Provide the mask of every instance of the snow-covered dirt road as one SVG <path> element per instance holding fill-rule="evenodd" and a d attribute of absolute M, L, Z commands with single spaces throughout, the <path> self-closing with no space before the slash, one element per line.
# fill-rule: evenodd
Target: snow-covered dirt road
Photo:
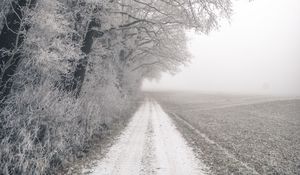
<path fill-rule="evenodd" d="M 187 143 L 178 131 L 170 118 L 154 100 L 147 99 L 144 103 L 132 118 L 130 122 L 123 132 L 110 149 L 103 159 L 98 160 L 93 168 L 84 170 L 83 174 L 88 174 L 87 172 L 92 175 L 146 175 L 150 174 L 167 175 L 181 175 L 206 174 L 207 170 L 200 160 L 196 159 L 193 153 L 192 148 L 187 145 Z"/>

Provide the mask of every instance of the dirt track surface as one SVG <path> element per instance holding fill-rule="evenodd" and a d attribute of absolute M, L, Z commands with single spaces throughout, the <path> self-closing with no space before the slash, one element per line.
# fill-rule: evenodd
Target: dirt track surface
<path fill-rule="evenodd" d="M 178 131 L 170 118 L 155 101 L 147 99 L 144 103 L 132 118 L 128 125 L 120 136 L 112 146 L 104 157 L 96 162 L 94 167 L 83 170 L 82 174 L 101 175 L 156 175 L 154 174 L 163 175 L 198 175 L 207 174 L 208 170 L 200 160 L 195 157 L 193 150 Z"/>

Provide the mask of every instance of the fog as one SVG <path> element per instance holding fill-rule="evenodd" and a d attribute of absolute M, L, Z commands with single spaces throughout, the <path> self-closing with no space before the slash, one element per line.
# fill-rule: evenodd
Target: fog
<path fill-rule="evenodd" d="M 229 93 L 244 93 L 286 95 L 300 95 L 300 0 L 256 0 L 251 2 L 245 1 L 237 1 L 234 5 L 234 14 L 229 23 L 224 21 L 218 31 L 214 31 L 207 35 L 202 35 L 191 32 L 186 32 L 189 39 L 188 47 L 192 57 L 191 63 L 187 66 L 182 68 L 180 72 L 174 76 L 164 73 L 159 81 L 154 81 L 144 80 L 143 89 L 148 91 L 165 90 L 182 90 Z"/>

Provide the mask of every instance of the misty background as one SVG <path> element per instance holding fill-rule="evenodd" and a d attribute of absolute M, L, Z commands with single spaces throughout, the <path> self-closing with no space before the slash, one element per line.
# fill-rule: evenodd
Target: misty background
<path fill-rule="evenodd" d="M 187 35 L 189 39 L 188 47 L 192 57 L 190 64 L 188 66 L 182 67 L 182 71 L 174 76 L 164 73 L 159 81 L 144 80 L 143 89 L 147 91 L 168 90 L 181 90 L 209 92 L 232 93 L 262 94 L 283 95 L 300 95 L 300 8 L 300 1 L 296 0 L 260 0 L 258 1 L 238 1 L 234 2 L 234 14 L 230 22 L 224 21 L 218 31 L 214 31 L 207 35 L 201 35 L 191 31 L 187 31 Z"/>

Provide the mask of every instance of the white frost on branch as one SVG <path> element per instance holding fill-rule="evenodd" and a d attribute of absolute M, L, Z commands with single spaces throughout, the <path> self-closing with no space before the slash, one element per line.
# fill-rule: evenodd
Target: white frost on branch
<path fill-rule="evenodd" d="M 70 19 L 72 17 L 70 13 L 64 12 L 64 5 L 57 0 L 40 0 L 40 1 L 35 11 L 30 14 L 31 17 L 27 19 L 27 23 L 31 25 L 30 31 L 35 31 L 27 33 L 26 45 L 24 51 L 30 57 L 34 60 L 37 65 L 43 72 L 48 73 L 53 73 L 57 72 L 62 73 L 66 73 L 70 72 L 72 68 L 70 62 L 74 62 L 81 57 L 80 56 L 79 43 L 72 42 L 72 35 L 76 33 L 74 29 L 74 25 Z"/>

